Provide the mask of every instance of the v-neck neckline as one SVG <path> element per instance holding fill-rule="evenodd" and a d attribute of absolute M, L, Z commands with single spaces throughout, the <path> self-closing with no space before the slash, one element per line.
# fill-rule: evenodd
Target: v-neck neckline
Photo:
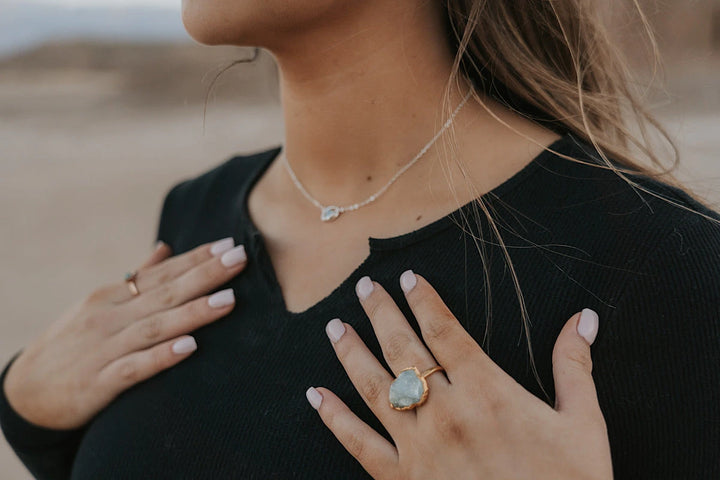
<path fill-rule="evenodd" d="M 322 299 L 302 311 L 296 312 L 288 310 L 276 272 L 268 253 L 263 235 L 256 226 L 249 213 L 248 200 L 250 192 L 280 153 L 283 145 L 278 145 L 272 148 L 262 151 L 253 156 L 256 160 L 256 164 L 240 185 L 237 198 L 241 205 L 235 205 L 240 217 L 236 223 L 240 230 L 241 238 L 246 238 L 246 248 L 250 249 L 249 254 L 259 263 L 271 290 L 286 317 L 295 318 L 310 315 L 320 309 L 338 295 L 349 290 L 354 296 L 354 284 L 361 278 L 360 273 L 380 251 L 392 251 L 424 240 L 458 223 L 457 218 L 467 218 L 477 199 L 472 200 L 442 217 L 415 230 L 398 235 L 384 238 L 368 237 L 369 254 L 344 280 Z M 539 168 L 542 162 L 555 155 L 545 148 L 521 169 L 502 183 L 479 197 L 487 201 L 489 197 L 502 198 L 516 188 Z M 567 141 L 576 141 L 571 133 L 564 133 L 561 137 L 547 147 L 552 150 L 560 151 Z"/>

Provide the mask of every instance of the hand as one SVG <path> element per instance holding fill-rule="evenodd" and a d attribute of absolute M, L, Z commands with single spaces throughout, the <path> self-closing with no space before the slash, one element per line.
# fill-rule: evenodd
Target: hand
<path fill-rule="evenodd" d="M 234 306 L 234 296 L 231 289 L 220 291 L 211 296 L 199 296 L 231 279 L 246 267 L 246 257 L 241 246 L 233 248 L 233 238 L 227 238 L 211 244 L 204 244 L 184 254 L 169 258 L 172 249 L 163 243 L 137 271 L 136 283 L 140 294 L 134 297 L 124 280 L 100 287 L 68 311 L 22 351 L 9 368 L 3 386 L 9 403 L 20 416 L 38 426 L 54 429 L 73 429 L 84 425 L 124 390 L 187 358 L 196 347 L 193 337 L 183 335 L 228 314 Z M 179 341 L 177 352 L 172 347 Z"/>
<path fill-rule="evenodd" d="M 491 360 L 451 313 L 432 286 L 421 276 L 407 270 L 401 277 L 401 285 L 430 352 L 417 336 L 387 292 L 366 276 L 358 282 L 356 289 L 362 305 L 370 319 L 386 360 L 395 375 L 407 367 L 416 366 L 421 372 L 439 364 L 445 369 L 425 377 L 430 391 L 426 401 L 414 409 L 399 411 L 389 405 L 389 388 L 394 378 L 370 351 L 351 326 L 335 319 L 328 323 L 326 330 L 341 363 L 366 403 L 386 428 L 394 441 L 393 445 L 356 416 L 336 395 L 326 388 L 308 389 L 307 397 L 329 429 L 370 475 L 379 480 L 420 479 L 612 479 L 612 469 L 610 451 L 605 422 L 599 406 L 591 374 L 592 364 L 589 346 L 597 333 L 597 317 L 590 309 L 577 329 L 580 314 L 573 315 L 561 331 L 553 351 L 553 370 L 556 388 L 556 401 L 554 409 L 526 390 Z"/>

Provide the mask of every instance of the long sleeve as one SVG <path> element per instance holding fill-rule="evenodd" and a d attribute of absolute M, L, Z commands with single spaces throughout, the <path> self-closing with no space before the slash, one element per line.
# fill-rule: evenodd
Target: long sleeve
<path fill-rule="evenodd" d="M 598 368 L 595 374 L 600 380 L 597 387 L 601 407 L 614 421 L 608 427 L 616 478 L 651 479 L 720 479 L 720 227 L 701 217 L 695 216 L 674 229 L 647 258 L 641 271 L 623 291 L 614 314 L 600 325 L 604 328 L 602 344 L 593 347 L 593 357 Z"/>
<path fill-rule="evenodd" d="M 69 478 L 72 466 L 72 462 L 85 429 L 62 430 L 48 429 L 31 423 L 17 413 L 8 402 L 4 389 L 4 383 L 7 372 L 14 361 L 22 351 L 18 351 L 11 359 L 5 367 L 0 378 L 0 383 L 3 387 L 0 391 L 0 425 L 7 441 L 18 457 L 35 478 L 42 480 L 61 480 Z"/>
<path fill-rule="evenodd" d="M 7 441 L 18 457 L 35 478 L 39 480 L 65 480 L 70 478 L 74 459 L 77 453 L 81 440 L 87 429 L 87 425 L 76 429 L 68 430 L 48 429 L 31 423 L 17 413 L 9 403 L 5 394 L 4 383 L 7 372 L 14 361 L 22 353 L 21 349 L 8 361 L 0 378 L 0 426 Z M 181 184 L 177 184 L 165 195 L 162 206 L 157 231 L 157 239 L 168 242 L 172 228 L 173 218 L 170 213 L 172 193 Z"/>

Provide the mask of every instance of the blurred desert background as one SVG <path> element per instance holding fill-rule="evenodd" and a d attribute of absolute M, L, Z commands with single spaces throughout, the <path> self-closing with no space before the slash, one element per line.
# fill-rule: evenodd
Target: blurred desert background
<path fill-rule="evenodd" d="M 121 6 L 98 6 L 103 2 L 37 3 L 0 0 L 0 266 L 0 305 L 0 360 L 2 365 L 66 309 L 97 286 L 121 280 L 124 272 L 138 265 L 152 249 L 163 195 L 173 184 L 215 166 L 235 154 L 260 150 L 282 143 L 283 127 L 277 87 L 277 70 L 270 54 L 261 50 L 257 61 L 232 67 L 215 84 L 204 112 L 204 101 L 213 77 L 232 61 L 253 55 L 252 48 L 202 46 L 189 39 L 182 28 L 178 2 L 125 1 Z M 663 68 L 648 96 L 652 111 L 663 121 L 681 148 L 681 166 L 677 172 L 690 188 L 719 205 L 720 199 L 720 0 L 674 1 L 643 1 L 658 38 Z M 608 21 L 621 38 L 637 72 L 649 82 L 653 72 L 646 60 L 647 46 L 636 40 L 637 20 L 626 16 L 619 0 L 605 3 Z M 31 477 L 2 438 L 0 442 L 0 480 L 23 480 Z"/>

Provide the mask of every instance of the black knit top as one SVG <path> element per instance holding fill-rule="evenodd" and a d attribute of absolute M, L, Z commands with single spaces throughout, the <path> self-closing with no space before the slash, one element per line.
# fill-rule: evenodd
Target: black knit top
<path fill-rule="evenodd" d="M 245 246 L 250 260 L 245 270 L 217 290 L 233 287 L 238 303 L 229 315 L 193 332 L 199 349 L 180 363 L 125 391 L 83 428 L 70 431 L 50 430 L 28 423 L 10 408 L 3 393 L 0 397 L 0 423 L 7 440 L 28 469 L 39 479 L 369 479 L 359 463 L 344 449 L 304 397 L 308 386 L 326 386 L 338 394 L 359 417 L 390 439 L 352 385 L 325 334 L 324 325 L 335 316 L 352 325 L 385 366 L 381 350 L 353 289 L 358 279 L 367 274 L 384 286 L 420 333 L 399 286 L 398 277 L 408 267 L 427 278 L 453 312 L 496 363 L 534 395 L 547 401 L 533 375 L 516 291 L 502 251 L 486 219 L 473 216 L 473 202 L 417 230 L 391 238 L 369 238 L 370 255 L 324 299 L 301 313 L 287 311 L 263 238 L 248 216 L 247 195 L 279 151 L 280 146 L 253 154 L 236 156 L 197 176 L 176 183 L 165 198 L 157 233 L 178 255 L 204 243 L 230 236 Z M 558 333 L 571 315 L 587 306 L 599 313 L 600 327 L 591 350 L 600 405 L 606 419 L 616 479 L 720 479 L 720 226 L 631 186 L 612 171 L 573 162 L 544 151 L 518 173 L 482 197 L 495 218 L 514 265 L 531 321 L 532 349 L 542 383 L 554 402 L 551 354 Z M 719 219 L 719 213 L 704 208 L 682 191 L 638 174 L 629 177 L 660 195 Z M 550 148 L 592 163 L 599 163 L 597 151 L 571 134 L 566 134 Z M 485 284 L 482 260 L 471 237 L 460 229 L 464 213 L 473 231 L 484 238 L 490 285 Z M 489 338 L 483 341 L 488 315 L 491 321 Z"/>

